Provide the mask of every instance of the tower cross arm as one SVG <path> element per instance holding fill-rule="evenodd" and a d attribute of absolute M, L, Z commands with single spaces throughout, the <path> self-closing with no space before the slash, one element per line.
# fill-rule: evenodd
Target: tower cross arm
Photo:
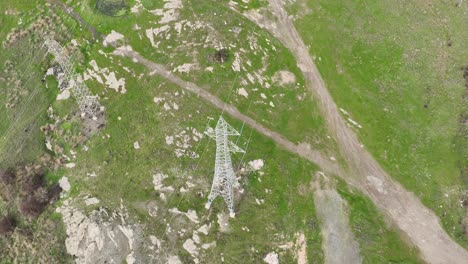
<path fill-rule="evenodd" d="M 216 134 L 213 128 L 209 127 L 205 130 L 204 134 L 213 139 L 216 140 Z"/>
<path fill-rule="evenodd" d="M 230 152 L 239 153 L 245 153 L 245 151 L 233 143 L 234 142 L 228 141 L 229 150 Z"/>

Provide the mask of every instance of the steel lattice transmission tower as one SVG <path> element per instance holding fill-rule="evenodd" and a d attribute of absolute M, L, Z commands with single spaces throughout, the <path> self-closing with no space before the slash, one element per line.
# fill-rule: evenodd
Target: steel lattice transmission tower
<path fill-rule="evenodd" d="M 216 141 L 216 155 L 214 179 L 212 185 L 210 193 L 208 197 L 208 201 L 205 207 L 209 209 L 214 199 L 218 196 L 222 196 L 228 207 L 231 217 L 235 216 L 234 210 L 233 189 L 238 185 L 232 165 L 230 152 L 245 153 L 245 151 L 240 148 L 230 141 L 229 141 L 228 136 L 237 136 L 241 135 L 220 116 L 215 129 L 209 127 L 204 133 Z"/>
<path fill-rule="evenodd" d="M 76 100 L 79 106 L 81 112 L 89 115 L 95 118 L 101 107 L 97 99 L 97 96 L 92 95 L 92 93 L 84 82 L 85 81 L 79 81 L 78 75 L 74 71 L 74 63 L 72 59 L 66 54 L 65 50 L 58 42 L 51 38 L 46 38 L 44 44 L 47 48 L 47 52 L 53 55 L 56 62 L 60 65 L 64 72 L 66 81 L 68 82 L 71 93 Z"/>

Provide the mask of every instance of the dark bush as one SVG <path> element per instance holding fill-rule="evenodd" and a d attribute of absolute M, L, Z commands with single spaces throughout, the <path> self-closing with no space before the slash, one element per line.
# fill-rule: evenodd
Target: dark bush
<path fill-rule="evenodd" d="M 129 9 L 129 6 L 125 0 L 97 0 L 96 3 L 96 9 L 103 14 L 109 16 L 118 17 L 116 16 L 121 16 L 126 15 Z"/>
<path fill-rule="evenodd" d="M 226 49 L 222 49 L 217 51 L 216 51 L 213 56 L 213 60 L 216 62 L 220 63 L 224 63 L 224 62 L 228 61 L 228 60 L 230 56 L 229 51 Z"/>
<path fill-rule="evenodd" d="M 0 219 L 0 235 L 8 234 L 9 233 L 13 232 L 17 225 L 17 222 L 15 217 L 10 215 L 6 216 L 5 216 Z"/>
<path fill-rule="evenodd" d="M 36 174 L 32 176 L 27 178 L 23 184 L 22 187 L 23 192 L 28 193 L 26 194 L 31 194 L 38 189 L 43 186 L 45 182 L 43 174 Z"/>
<path fill-rule="evenodd" d="M 47 205 L 47 202 L 38 200 L 36 197 L 32 196 L 27 196 L 29 197 L 24 198 L 20 206 L 20 211 L 24 216 L 31 217 L 36 217 L 40 215 L 45 209 Z"/>
<path fill-rule="evenodd" d="M 16 178 L 16 176 L 13 172 L 9 171 L 0 171 L 0 181 L 8 185 L 13 184 Z"/>
<path fill-rule="evenodd" d="M 62 188 L 57 184 L 56 184 L 52 186 L 51 186 L 48 191 L 48 199 L 50 202 L 54 202 L 58 199 L 61 192 L 62 192 Z"/>

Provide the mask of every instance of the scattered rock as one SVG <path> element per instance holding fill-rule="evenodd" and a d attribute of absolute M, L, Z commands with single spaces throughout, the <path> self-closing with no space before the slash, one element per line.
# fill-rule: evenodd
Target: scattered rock
<path fill-rule="evenodd" d="M 170 256 L 169 258 L 168 256 L 167 263 L 168 264 L 182 264 L 182 263 L 179 258 L 178 256 Z"/>
<path fill-rule="evenodd" d="M 190 238 L 186 240 L 183 245 L 183 248 L 189 252 L 192 256 L 197 256 L 199 252 L 199 251 L 194 241 Z"/>
<path fill-rule="evenodd" d="M 220 232 L 226 233 L 230 231 L 229 223 L 229 219 L 228 215 L 222 213 L 218 213 L 217 216 L 218 219 L 217 222 L 218 223 Z"/>
<path fill-rule="evenodd" d="M 208 235 L 209 230 L 209 226 L 206 224 L 203 225 L 196 231 L 199 232 L 205 235 Z"/>
<path fill-rule="evenodd" d="M 285 70 L 281 70 L 281 71 L 276 72 L 272 79 L 274 82 L 280 85 L 292 84 L 296 82 L 296 77 L 295 77 L 294 73 Z"/>
<path fill-rule="evenodd" d="M 180 65 L 175 68 L 174 68 L 173 72 L 185 73 L 189 73 L 193 67 L 194 68 L 197 67 L 197 64 L 191 63 L 185 63 L 181 65 Z"/>
<path fill-rule="evenodd" d="M 250 168 L 254 171 L 258 171 L 262 169 L 264 165 L 264 161 L 262 159 L 258 159 L 256 160 L 250 161 L 248 164 Z"/>
<path fill-rule="evenodd" d="M 307 256 L 306 245 L 305 237 L 304 233 L 299 233 L 297 236 L 296 243 L 295 245 L 297 249 L 297 264 L 306 264 L 308 263 Z"/>
<path fill-rule="evenodd" d="M 70 182 L 69 184 L 68 178 L 64 176 L 65 177 L 62 177 L 59 181 L 59 185 L 63 190 L 67 192 L 70 191 L 71 187 Z"/>
<path fill-rule="evenodd" d="M 77 165 L 74 163 L 68 163 L 64 165 L 66 166 L 64 167 L 69 168 L 73 168 Z"/>
<path fill-rule="evenodd" d="M 246 90 L 244 89 L 246 88 L 241 88 L 238 90 L 238 94 L 245 97 L 246 98 L 248 98 L 248 94 Z"/>
<path fill-rule="evenodd" d="M 265 263 L 270 264 L 279 264 L 278 254 L 274 252 L 271 252 L 267 254 L 264 259 L 263 259 Z"/>
<path fill-rule="evenodd" d="M 136 149 L 140 149 L 140 146 L 138 141 L 135 141 L 133 144 L 134 148 Z"/>
<path fill-rule="evenodd" d="M 71 205 L 71 200 L 65 200 L 61 206 L 55 210 L 61 214 L 66 228 L 67 237 L 65 243 L 67 251 L 69 254 L 75 257 L 76 263 L 121 263 L 125 260 L 128 263 L 147 263 L 142 254 L 137 254 L 138 248 L 137 246 L 141 244 L 140 232 L 138 226 L 134 225 L 124 224 L 127 214 L 124 210 L 123 206 L 119 209 L 113 212 L 110 217 L 108 212 L 103 209 L 95 210 L 88 216 Z"/>
<path fill-rule="evenodd" d="M 100 202 L 99 199 L 95 198 L 96 197 L 93 197 L 85 199 L 85 203 L 87 206 L 97 204 Z"/>

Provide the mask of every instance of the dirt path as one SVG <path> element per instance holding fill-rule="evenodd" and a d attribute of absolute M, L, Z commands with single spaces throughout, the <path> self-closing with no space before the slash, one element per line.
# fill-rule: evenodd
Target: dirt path
<path fill-rule="evenodd" d="M 269 0 L 270 7 L 277 18 L 277 22 L 265 21 L 264 17 L 250 13 L 245 15 L 251 20 L 269 31 L 286 47 L 293 53 L 303 74 L 308 82 L 311 90 L 320 103 L 329 128 L 334 135 L 340 147 L 341 152 L 349 166 L 349 174 L 343 174 L 339 175 L 369 196 L 379 208 L 383 212 L 404 232 L 412 243 L 419 249 L 424 260 L 430 263 L 465 263 L 468 259 L 468 252 L 450 238 L 441 226 L 438 219 L 432 211 L 425 207 L 415 195 L 405 190 L 402 186 L 391 179 L 369 152 L 362 148 L 355 133 L 347 126 L 340 115 L 337 107 L 327 89 L 310 55 L 309 51 L 283 7 L 281 0 Z"/>
<path fill-rule="evenodd" d="M 116 55 L 124 56 L 132 59 L 145 66 L 150 70 L 152 75 L 157 74 L 176 84 L 186 90 L 197 95 L 217 108 L 223 110 L 234 118 L 244 122 L 249 126 L 265 136 L 271 139 L 289 151 L 318 165 L 325 171 L 329 173 L 341 174 L 341 169 L 337 163 L 332 161 L 320 152 L 311 148 L 309 144 L 302 144 L 296 145 L 277 132 L 272 131 L 258 123 L 253 119 L 241 113 L 238 109 L 231 105 L 226 103 L 193 83 L 185 81 L 175 75 L 163 65 L 155 63 L 142 57 L 139 53 L 129 49 L 121 48 L 119 49 L 115 43 L 108 43 L 116 48 Z M 71 8 L 63 3 L 59 0 L 47 0 L 47 2 L 57 5 L 66 13 L 77 21 L 81 26 L 85 26 L 88 31 L 90 31 L 94 38 L 101 41 L 106 37 L 101 34 L 91 25 L 84 21 L 80 15 Z"/>
<path fill-rule="evenodd" d="M 243 122 L 258 132 L 271 139 L 286 149 L 290 152 L 295 153 L 304 158 L 315 163 L 328 172 L 337 174 L 341 173 L 338 163 L 334 162 L 318 151 L 311 148 L 309 145 L 305 144 L 296 145 L 277 132 L 272 131 L 258 123 L 253 119 L 243 114 L 235 107 L 226 103 L 205 90 L 190 82 L 185 81 L 178 77 L 162 65 L 153 62 L 144 58 L 137 52 L 129 49 L 119 48 L 114 51 L 114 54 L 127 57 L 147 67 L 151 71 L 150 75 L 157 74 L 176 84 L 182 88 L 200 97 L 217 108 L 227 113 L 233 117 Z"/>
<path fill-rule="evenodd" d="M 313 183 L 314 187 L 314 204 L 317 212 L 317 216 L 321 223 L 321 231 L 323 239 L 323 249 L 325 257 L 325 263 L 330 264 L 359 264 L 363 262 L 359 251 L 359 246 L 349 225 L 348 218 L 346 211 L 347 204 L 341 197 L 334 188 L 327 187 L 326 184 L 322 188 L 320 181 L 317 180 Z"/>

